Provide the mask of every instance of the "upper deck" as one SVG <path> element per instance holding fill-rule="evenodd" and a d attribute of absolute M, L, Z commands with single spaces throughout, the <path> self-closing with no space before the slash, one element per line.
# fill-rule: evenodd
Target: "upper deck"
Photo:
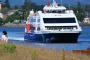
<path fill-rule="evenodd" d="M 53 0 L 53 3 L 48 6 L 47 4 L 43 9 L 45 14 L 46 13 L 56 13 L 60 14 L 61 13 L 65 13 L 63 14 L 67 13 L 70 14 L 68 13 L 73 13 L 73 10 L 66 10 L 66 7 L 62 6 L 59 6 L 58 2 L 57 4 L 55 0 Z"/>

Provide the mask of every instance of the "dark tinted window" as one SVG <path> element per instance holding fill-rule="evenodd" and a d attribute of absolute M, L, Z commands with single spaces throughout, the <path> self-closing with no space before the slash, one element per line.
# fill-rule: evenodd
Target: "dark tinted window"
<path fill-rule="evenodd" d="M 77 30 L 77 26 L 45 26 L 45 28 L 47 28 L 49 30 L 54 30 L 63 29 L 61 28 L 66 29 L 71 29 L 76 28 Z"/>
<path fill-rule="evenodd" d="M 76 23 L 75 18 L 43 18 L 44 23 Z"/>

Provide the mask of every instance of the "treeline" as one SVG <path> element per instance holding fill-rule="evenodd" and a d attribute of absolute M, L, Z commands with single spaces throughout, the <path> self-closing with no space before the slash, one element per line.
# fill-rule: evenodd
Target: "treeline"
<path fill-rule="evenodd" d="M 20 7 L 19 8 L 16 4 L 14 7 L 11 7 L 9 0 L 5 0 L 5 2 L 3 2 L 0 0 L 1 5 L 2 3 L 2 8 L 1 12 L 5 14 L 9 14 L 7 13 L 13 10 L 17 10 L 17 12 L 16 12 L 13 14 L 7 17 L 6 20 L 2 20 L 0 17 L 0 21 L 3 21 L 1 22 L 0 23 L 0 24 L 5 23 L 11 22 L 11 23 L 15 20 L 21 20 L 26 19 L 29 14 L 27 16 L 27 11 L 28 11 L 32 10 L 32 8 L 35 12 L 39 10 L 43 10 L 44 5 L 38 5 L 35 3 L 31 2 L 31 0 L 25 0 L 24 4 Z M 19 13 L 19 11 L 22 12 L 23 12 L 22 17 Z M 28 13 L 29 13 L 30 12 L 28 12 Z"/>
<path fill-rule="evenodd" d="M 33 9 L 36 13 L 38 10 L 44 11 L 43 10 L 44 5 L 38 5 L 35 3 L 31 2 L 31 0 L 25 0 L 24 5 L 23 5 L 18 9 L 24 13 L 23 19 L 24 18 L 25 20 L 28 15 L 29 11 Z"/>
<path fill-rule="evenodd" d="M 14 13 L 15 14 L 9 15 L 4 21 L 1 17 L 0 20 L 0 25 L 3 24 L 10 22 L 13 22 L 15 20 L 21 20 L 22 18 L 22 16 L 20 15 L 18 11 Z M 0 12 L 3 14 L 4 14 L 8 15 L 8 12 L 12 12 L 13 8 L 14 10 L 15 8 L 16 7 L 12 8 L 9 1 L 10 0 L 6 0 L 3 2 L 0 0 L 1 6 L 2 7 Z M 17 7 L 18 7 L 18 6 L 17 5 Z"/>
<path fill-rule="evenodd" d="M 84 19 L 85 15 L 85 7 L 82 7 L 79 1 L 77 4 L 77 6 L 71 6 L 71 10 L 73 10 L 76 15 L 77 19 L 80 21 L 82 21 Z"/>
<path fill-rule="evenodd" d="M 2 7 L 1 12 L 5 14 L 7 14 L 8 11 L 13 9 L 13 7 L 12 9 L 9 1 L 10 0 L 5 0 L 7 1 L 3 2 L 0 0 L 1 6 Z"/>
<path fill-rule="evenodd" d="M 10 4 L 9 0 L 6 0 L 3 2 L 0 0 L 1 5 L 2 3 L 2 8 L 1 12 L 5 14 L 9 14 L 7 13 L 12 10 L 17 10 L 17 12 L 16 12 L 13 14 L 7 17 L 6 20 L 3 21 L 0 17 L 0 25 L 2 23 L 13 22 L 15 20 L 21 20 L 26 19 L 29 14 L 29 11 L 33 9 L 36 13 L 38 10 L 44 11 L 43 10 L 44 5 L 38 5 L 35 3 L 31 2 L 31 0 L 25 0 L 23 5 L 20 7 L 19 7 L 16 5 L 12 8 Z M 70 9 L 73 10 L 76 15 L 78 20 L 81 21 L 82 21 L 85 16 L 85 12 L 89 12 L 90 14 L 90 5 L 86 5 L 82 7 L 79 1 L 77 4 L 77 6 L 71 6 Z M 22 17 L 19 13 L 19 11 L 24 13 L 23 14 Z M 69 8 L 68 7 L 68 9 L 69 9 Z"/>
<path fill-rule="evenodd" d="M 23 5 L 19 8 L 23 11 L 26 12 L 30 9 L 33 9 L 34 11 L 43 10 L 44 5 L 38 5 L 35 3 L 31 2 L 31 0 L 25 0 L 24 5 Z"/>

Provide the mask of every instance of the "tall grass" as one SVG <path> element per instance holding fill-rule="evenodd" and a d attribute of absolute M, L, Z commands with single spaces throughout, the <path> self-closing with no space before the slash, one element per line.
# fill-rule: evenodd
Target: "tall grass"
<path fill-rule="evenodd" d="M 1 46 L 0 47 L 0 60 L 90 60 L 90 56 L 88 55 L 83 54 L 79 53 L 74 53 L 63 50 L 57 50 L 45 48 L 42 48 L 30 46 L 20 45 L 14 45 L 14 48 L 15 48 L 13 52 L 7 51 L 9 53 L 5 53 L 5 51 L 3 50 Z M 13 45 L 14 44 L 9 44 L 9 46 Z M 2 45 L 1 43 L 0 45 Z M 12 48 L 11 50 L 13 50 Z M 16 49 L 15 47 L 16 46 Z"/>
<path fill-rule="evenodd" d="M 63 48 L 62 53 L 63 57 L 62 55 L 62 60 L 65 60 L 65 52 Z"/>

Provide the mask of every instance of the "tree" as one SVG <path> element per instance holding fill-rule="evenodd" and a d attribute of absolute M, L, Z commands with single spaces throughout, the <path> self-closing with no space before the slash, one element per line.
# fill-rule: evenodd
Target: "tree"
<path fill-rule="evenodd" d="M 82 13 L 77 13 L 76 15 L 78 20 L 81 21 L 83 20 L 84 16 L 84 14 Z"/>
<path fill-rule="evenodd" d="M 9 10 L 9 8 L 5 7 L 6 8 L 2 8 L 1 12 L 5 14 L 7 14 Z"/>
<path fill-rule="evenodd" d="M 10 8 L 11 7 L 9 3 L 10 3 L 9 0 L 7 0 L 3 3 L 5 3 L 4 6 L 5 7 Z"/>
<path fill-rule="evenodd" d="M 13 22 L 15 20 L 20 20 L 21 18 L 21 16 L 19 15 L 13 14 L 9 16 L 6 18 L 6 23 L 9 22 Z"/>
<path fill-rule="evenodd" d="M 2 1 L 0 0 L 0 4 Z"/>
<path fill-rule="evenodd" d="M 18 8 L 17 4 L 16 6 L 15 4 L 14 9 L 17 10 Z"/>
<path fill-rule="evenodd" d="M 25 16 L 24 20 L 26 20 L 29 15 L 30 10 L 28 10 Z"/>
<path fill-rule="evenodd" d="M 25 0 L 24 5 L 25 10 L 27 11 L 28 9 L 28 4 L 29 6 L 28 0 Z"/>
<path fill-rule="evenodd" d="M 75 6 L 71 6 L 71 10 L 73 10 L 76 15 L 77 12 L 77 7 Z"/>
<path fill-rule="evenodd" d="M 78 1 L 78 5 L 76 6 L 81 7 L 81 5 L 80 1 Z"/>
<path fill-rule="evenodd" d="M 90 5 L 87 5 L 86 3 L 84 10 L 85 8 L 85 11 L 90 13 Z"/>
<path fill-rule="evenodd" d="M 16 15 L 19 15 L 19 12 L 15 12 Z"/>
<path fill-rule="evenodd" d="M 78 0 L 77 8 L 78 12 L 81 12 L 81 5 L 79 1 Z"/>
<path fill-rule="evenodd" d="M 3 21 L 1 17 L 0 20 L 0 25 L 2 25 Z"/>

